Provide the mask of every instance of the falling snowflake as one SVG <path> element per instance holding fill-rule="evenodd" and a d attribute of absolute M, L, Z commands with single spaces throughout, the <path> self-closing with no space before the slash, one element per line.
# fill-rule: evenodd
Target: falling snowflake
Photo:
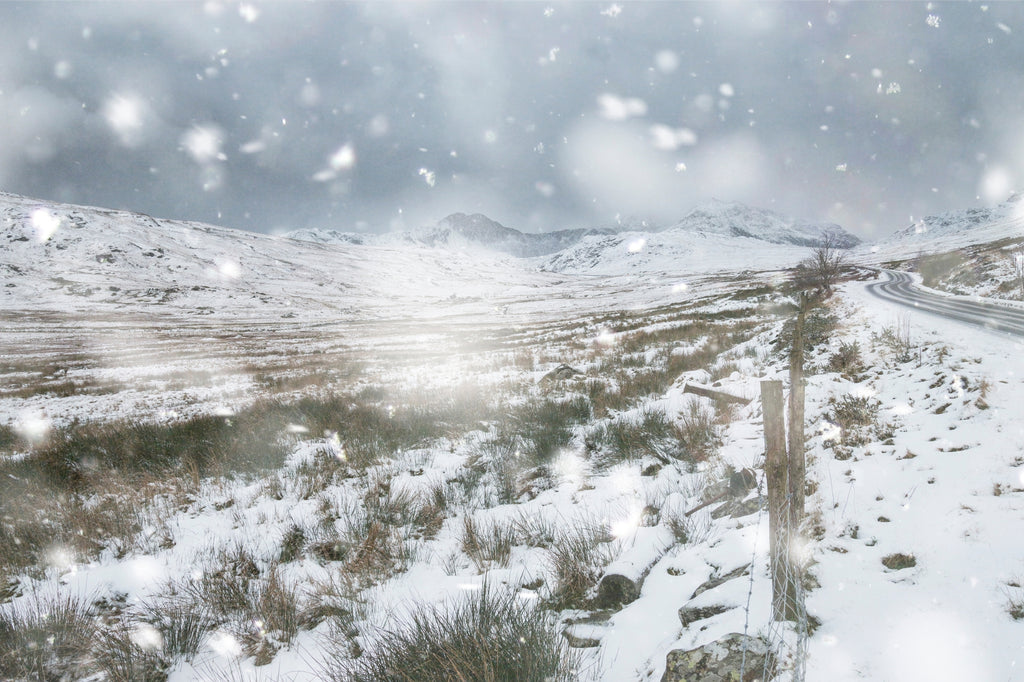
<path fill-rule="evenodd" d="M 436 174 L 426 168 L 419 168 L 419 175 L 422 176 L 430 187 L 434 187 L 436 183 Z"/>
<path fill-rule="evenodd" d="M 620 15 L 622 11 L 622 7 L 617 4 L 612 4 L 611 6 L 601 12 L 601 15 L 610 17 L 614 18 Z"/>
<path fill-rule="evenodd" d="M 836 165 L 835 170 L 839 172 L 843 172 L 847 171 L 847 163 L 843 163 L 841 164 Z"/>
<path fill-rule="evenodd" d="M 926 20 L 927 25 L 934 28 L 938 28 L 940 24 L 940 17 L 936 15 L 929 14 Z"/>
<path fill-rule="evenodd" d="M 901 85 L 897 82 L 890 82 L 885 91 L 887 95 L 898 94 L 901 92 Z"/>

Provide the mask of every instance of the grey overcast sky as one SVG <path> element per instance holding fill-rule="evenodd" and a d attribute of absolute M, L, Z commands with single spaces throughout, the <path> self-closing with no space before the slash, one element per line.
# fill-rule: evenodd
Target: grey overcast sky
<path fill-rule="evenodd" d="M 624 219 L 674 220 L 707 199 L 737 200 L 807 219 L 834 221 L 865 237 L 884 236 L 926 214 L 999 202 L 1024 181 L 1024 4 L 1015 2 L 498 2 L 210 2 L 1 2 L 0 16 L 0 189 L 41 198 L 126 209 L 265 232 L 308 227 L 372 231 L 418 227 L 455 212 L 480 212 L 524 232 L 609 224 Z"/>

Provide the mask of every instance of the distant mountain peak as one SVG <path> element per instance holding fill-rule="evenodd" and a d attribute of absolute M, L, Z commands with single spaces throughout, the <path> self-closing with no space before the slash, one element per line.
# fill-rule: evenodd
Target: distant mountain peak
<path fill-rule="evenodd" d="M 835 223 L 818 223 L 795 219 L 771 210 L 753 207 L 739 202 L 714 199 L 697 206 L 669 229 L 674 230 L 756 239 L 775 244 L 789 244 L 798 246 L 815 247 L 822 245 L 830 237 L 839 248 L 850 248 L 859 244 L 861 240 Z"/>

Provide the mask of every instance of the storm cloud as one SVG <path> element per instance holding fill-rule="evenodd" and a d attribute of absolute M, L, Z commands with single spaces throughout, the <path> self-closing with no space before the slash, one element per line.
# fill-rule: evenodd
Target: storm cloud
<path fill-rule="evenodd" d="M 836 221 L 866 237 L 887 234 L 926 214 L 1001 201 L 1024 181 L 1024 10 L 1020 3 L 703 3 L 340 3 L 141 3 L 0 3 L 0 189 L 42 198 L 127 209 L 266 232 L 307 227 L 376 231 L 425 225 L 453 212 L 482 212 L 509 226 L 536 231 L 646 219 L 667 224 L 707 198 L 742 201 L 808 219 Z"/>

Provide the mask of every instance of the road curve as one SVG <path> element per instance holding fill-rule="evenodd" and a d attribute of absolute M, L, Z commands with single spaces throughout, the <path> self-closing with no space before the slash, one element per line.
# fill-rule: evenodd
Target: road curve
<path fill-rule="evenodd" d="M 983 299 L 975 300 L 947 297 L 923 290 L 916 285 L 910 275 L 906 273 L 880 269 L 881 276 L 887 277 L 886 281 L 875 282 L 866 286 L 867 290 L 878 298 L 949 319 L 1018 337 L 1024 337 L 1024 310 L 1017 309 L 990 303 Z"/>

